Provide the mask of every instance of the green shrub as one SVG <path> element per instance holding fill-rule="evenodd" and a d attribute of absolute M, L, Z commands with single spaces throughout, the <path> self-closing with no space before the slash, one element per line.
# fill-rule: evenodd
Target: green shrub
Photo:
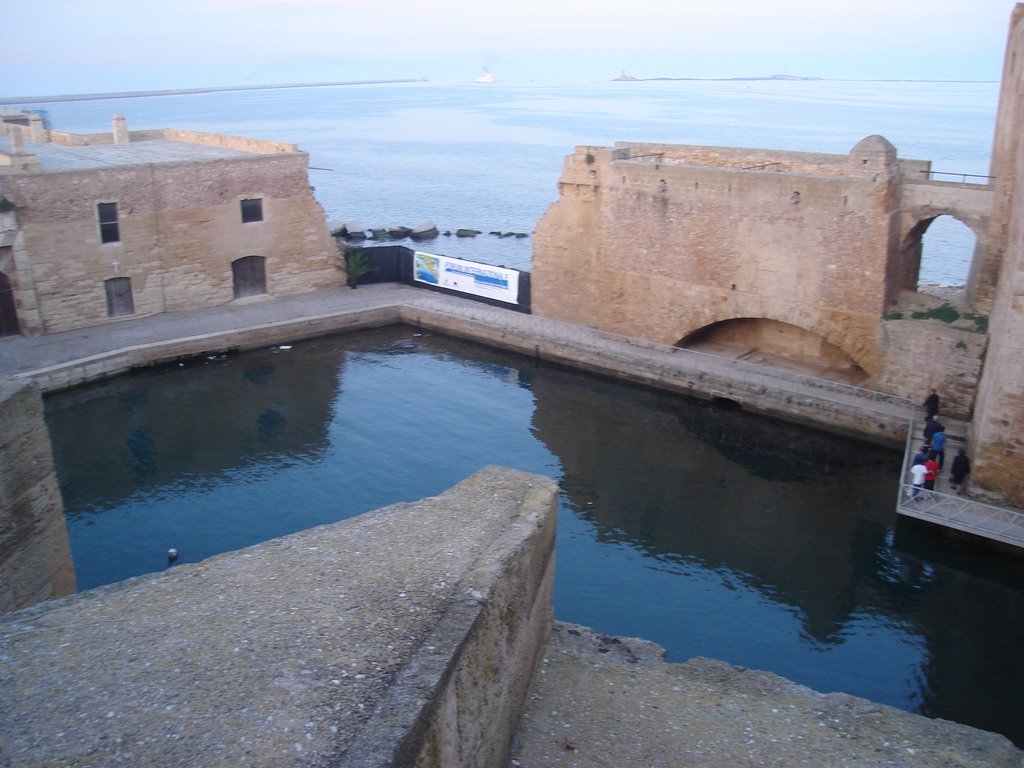
<path fill-rule="evenodd" d="M 921 311 L 915 311 L 910 316 L 915 319 L 936 319 L 947 323 L 951 323 L 959 319 L 960 315 L 956 309 L 947 303 L 940 306 Z"/>

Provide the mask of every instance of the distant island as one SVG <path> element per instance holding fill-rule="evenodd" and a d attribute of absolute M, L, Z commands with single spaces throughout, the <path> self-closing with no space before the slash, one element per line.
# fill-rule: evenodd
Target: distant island
<path fill-rule="evenodd" d="M 999 80 L 954 80 L 932 79 L 894 78 L 827 78 L 823 77 L 780 74 L 775 74 L 767 76 L 714 77 L 650 77 L 640 78 L 628 74 L 623 69 L 621 74 L 610 81 L 623 81 L 629 82 L 654 81 L 713 81 L 717 82 L 732 81 L 819 81 L 842 82 L 949 82 L 972 83 L 997 83 Z"/>

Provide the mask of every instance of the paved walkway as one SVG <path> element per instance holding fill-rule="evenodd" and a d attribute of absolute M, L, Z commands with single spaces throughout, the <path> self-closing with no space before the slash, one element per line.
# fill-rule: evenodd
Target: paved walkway
<path fill-rule="evenodd" d="M 393 306 L 415 290 L 396 284 L 362 286 L 356 290 L 329 290 L 278 298 L 261 297 L 185 312 L 172 312 L 114 322 L 92 327 L 34 337 L 14 336 L 0 339 L 0 372 L 14 376 L 111 352 L 115 350 L 214 334 L 241 331 L 263 326 L 338 314 L 355 309 Z"/>

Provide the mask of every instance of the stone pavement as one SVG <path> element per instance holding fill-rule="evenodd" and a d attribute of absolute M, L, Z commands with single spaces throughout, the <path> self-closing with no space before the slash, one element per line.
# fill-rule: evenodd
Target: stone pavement
<path fill-rule="evenodd" d="M 33 337 L 17 336 L 0 338 L 0 373 L 16 375 L 109 353 L 114 350 L 162 343 L 184 338 L 206 337 L 254 329 L 271 325 L 284 325 L 337 314 L 356 309 L 394 306 L 415 290 L 395 284 L 375 284 L 356 289 L 328 290 L 287 297 L 256 297 L 191 311 L 163 313 L 146 317 L 130 318 L 93 327 Z"/>
<path fill-rule="evenodd" d="M 770 673 L 745 669 L 712 659 L 698 658 L 676 665 L 662 662 L 663 649 L 647 641 L 603 636 L 581 626 L 557 623 L 513 748 L 511 767 L 516 768 L 788 768 L 1022 768 L 1022 754 L 1007 738 L 960 724 L 922 717 L 841 693 L 821 694 Z"/>

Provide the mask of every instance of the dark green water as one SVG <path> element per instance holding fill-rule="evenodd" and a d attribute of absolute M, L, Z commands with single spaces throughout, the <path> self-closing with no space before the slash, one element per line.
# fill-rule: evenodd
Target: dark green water
<path fill-rule="evenodd" d="M 944 537 L 893 512 L 901 457 L 897 452 L 593 377 L 449 338 L 396 327 L 295 344 L 290 350 L 269 350 L 137 374 L 47 398 L 47 408 L 80 588 L 85 589 L 166 567 L 165 551 L 174 546 L 185 563 L 400 501 L 437 494 L 489 463 L 550 475 L 563 488 L 557 546 L 556 617 L 613 634 L 647 637 L 665 646 L 673 662 L 701 655 L 778 673 L 820 691 L 843 691 L 934 717 L 957 720 L 1024 741 L 1024 582 L 1021 563 Z"/>

